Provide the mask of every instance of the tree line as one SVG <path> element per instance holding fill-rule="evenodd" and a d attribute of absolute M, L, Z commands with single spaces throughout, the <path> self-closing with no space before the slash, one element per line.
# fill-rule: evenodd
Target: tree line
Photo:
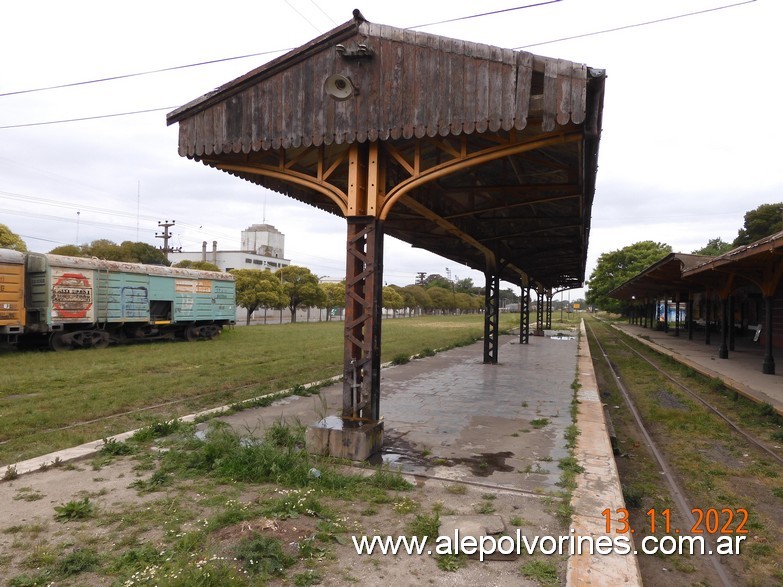
<path fill-rule="evenodd" d="M 323 283 L 306 267 L 291 265 L 275 270 L 263 270 L 235 269 L 231 271 L 236 281 L 237 305 L 247 310 L 249 323 L 251 314 L 259 309 L 289 309 L 292 321 L 296 322 L 296 311 L 301 308 L 321 308 L 327 310 L 327 321 L 332 312 L 345 307 L 345 283 Z M 407 315 L 426 313 L 468 313 L 482 311 L 484 288 L 475 287 L 471 278 L 450 280 L 438 274 L 420 274 L 417 283 L 405 286 L 387 285 L 382 288 L 382 306 L 396 315 L 400 313 Z M 108 239 L 98 239 L 86 244 L 59 246 L 48 252 L 52 254 L 81 257 L 94 257 L 106 260 L 169 266 L 170 262 L 160 249 L 143 242 L 124 241 L 118 244 Z M 0 223 L 0 247 L 26 252 L 27 248 L 23 239 Z M 219 267 L 209 262 L 184 260 L 172 265 L 176 267 L 215 271 L 220 271 Z M 518 302 L 518 296 L 510 289 L 502 291 L 502 297 L 508 302 Z"/>
<path fill-rule="evenodd" d="M 587 283 L 586 301 L 589 305 L 614 313 L 622 313 L 628 303 L 609 297 L 609 293 L 648 267 L 672 252 L 672 247 L 668 244 L 651 241 L 642 241 L 600 255 Z M 738 230 L 737 237 L 730 244 L 719 237 L 710 239 L 704 247 L 694 250 L 691 254 L 718 256 L 738 247 L 746 245 L 783 230 L 783 202 L 762 205 L 745 213 L 743 227 Z"/>

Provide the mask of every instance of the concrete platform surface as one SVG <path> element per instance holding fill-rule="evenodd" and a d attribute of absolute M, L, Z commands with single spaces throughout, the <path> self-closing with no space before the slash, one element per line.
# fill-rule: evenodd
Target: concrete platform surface
<path fill-rule="evenodd" d="M 383 450 L 375 459 L 397 468 L 449 508 L 454 485 L 463 485 L 493 501 L 509 535 L 515 528 L 510 519 L 523 519 L 521 532 L 529 539 L 539 536 L 602 535 L 605 531 L 601 510 L 623 508 L 622 493 L 605 426 L 586 340 L 574 336 L 553 337 L 551 331 L 544 337 L 531 337 L 528 345 L 519 344 L 518 337 L 501 336 L 498 365 L 482 364 L 482 342 L 382 370 L 381 412 L 385 429 Z M 217 416 L 241 434 L 261 437 L 266 427 L 281 418 L 308 424 L 339 413 L 342 403 L 342 382 L 324 386 L 318 396 L 288 396 L 266 407 Z M 568 562 L 567 585 L 641 584 L 634 554 L 572 557 Z M 578 476 L 572 504 L 574 511 L 571 527 L 563 527 L 554 513 L 561 497 L 559 460 L 569 455 L 564 434 L 572 422 L 571 411 L 577 377 L 579 402 L 577 460 L 586 470 Z M 16 465 L 19 473 L 38 470 L 41 464 L 83 458 L 99 450 L 103 443 L 98 441 Z M 507 559 L 487 561 L 473 572 L 486 573 L 484 584 L 499 584 L 491 565 L 505 565 L 517 585 L 531 584 L 515 570 L 527 554 L 511 568 Z M 613 581 L 602 584 L 599 578 Z"/>
<path fill-rule="evenodd" d="M 720 333 L 712 332 L 710 345 L 705 344 L 705 331 L 695 331 L 693 339 L 689 341 L 687 331 L 681 331 L 677 337 L 673 330 L 666 332 L 625 323 L 616 323 L 614 327 L 625 333 L 707 376 L 721 379 L 729 387 L 752 400 L 772 405 L 779 414 L 783 415 L 783 353 L 778 352 L 781 356 L 776 357 L 776 375 L 763 374 L 762 367 L 764 348 L 760 342 L 754 342 L 749 338 L 736 338 L 734 351 L 730 350 L 727 359 L 719 359 Z"/>

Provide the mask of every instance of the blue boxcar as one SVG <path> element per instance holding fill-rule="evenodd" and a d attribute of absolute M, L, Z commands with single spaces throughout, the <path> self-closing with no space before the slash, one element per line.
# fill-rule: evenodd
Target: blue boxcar
<path fill-rule="evenodd" d="M 183 338 L 189 340 L 213 338 L 220 334 L 223 326 L 234 323 L 236 310 L 234 277 L 227 273 L 203 271 L 48 254 L 28 253 L 27 258 L 27 281 L 26 296 L 27 318 L 26 337 L 34 338 L 48 337 L 52 348 L 102 347 L 110 344 L 144 339 Z"/>

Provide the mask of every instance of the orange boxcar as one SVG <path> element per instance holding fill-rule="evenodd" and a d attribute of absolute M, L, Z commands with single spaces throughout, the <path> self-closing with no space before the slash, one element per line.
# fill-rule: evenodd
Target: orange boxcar
<path fill-rule="evenodd" d="M 23 333 L 25 324 L 24 285 L 25 254 L 17 251 L 0 249 L 0 342 L 16 342 L 18 336 Z"/>

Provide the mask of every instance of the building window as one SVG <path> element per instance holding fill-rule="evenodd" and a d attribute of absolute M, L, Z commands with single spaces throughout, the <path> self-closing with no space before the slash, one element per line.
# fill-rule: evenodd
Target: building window
<path fill-rule="evenodd" d="M 246 258 L 245 261 L 245 263 L 249 264 L 252 263 L 252 259 L 248 258 Z"/>

